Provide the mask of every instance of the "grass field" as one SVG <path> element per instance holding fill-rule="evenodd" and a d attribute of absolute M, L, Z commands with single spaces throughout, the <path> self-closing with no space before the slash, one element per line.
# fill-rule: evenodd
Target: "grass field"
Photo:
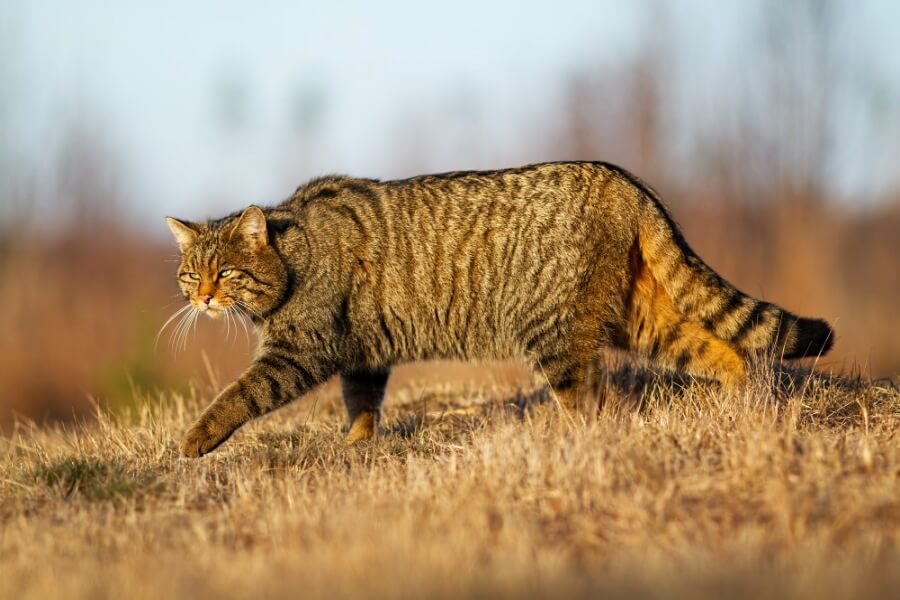
<path fill-rule="evenodd" d="M 407 380 L 391 386 L 383 432 L 375 442 L 347 447 L 342 440 L 343 410 L 333 382 L 278 413 L 247 426 L 219 450 L 198 461 L 176 456 L 178 436 L 212 395 L 212 384 L 185 396 L 138 394 L 136 412 L 126 415 L 101 414 L 83 424 L 48 429 L 22 425 L 0 444 L 0 596 L 7 598 L 108 597 L 302 596 L 307 598 L 500 596 L 557 597 L 635 594 L 647 597 L 883 597 L 900 594 L 900 395 L 892 383 L 862 383 L 761 368 L 746 391 L 731 396 L 701 385 L 664 381 L 620 364 L 578 411 L 566 410 L 543 388 Z"/>

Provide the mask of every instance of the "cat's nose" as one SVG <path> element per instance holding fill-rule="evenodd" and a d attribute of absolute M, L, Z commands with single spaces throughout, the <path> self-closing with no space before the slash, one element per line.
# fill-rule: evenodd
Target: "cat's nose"
<path fill-rule="evenodd" d="M 208 294 L 203 294 L 205 295 L 200 295 L 199 294 L 198 299 L 208 305 L 210 302 L 212 298 L 212 296 Z"/>

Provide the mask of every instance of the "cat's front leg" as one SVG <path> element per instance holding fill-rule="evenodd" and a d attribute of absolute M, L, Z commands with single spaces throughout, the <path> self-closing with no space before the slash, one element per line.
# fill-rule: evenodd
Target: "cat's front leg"
<path fill-rule="evenodd" d="M 181 440 L 180 448 L 182 456 L 191 457 L 199 457 L 213 450 L 230 437 L 235 430 L 255 416 L 251 411 L 241 391 L 242 384 L 237 380 L 223 390 L 195 423 L 190 428 Z"/>
<path fill-rule="evenodd" d="M 250 420 L 273 410 L 302 395 L 332 375 L 318 363 L 303 362 L 295 356 L 279 352 L 265 353 L 237 380 L 224 389 L 185 434 L 180 445 L 181 455 L 188 457 L 199 457 L 213 450 L 230 437 L 237 429 Z"/>

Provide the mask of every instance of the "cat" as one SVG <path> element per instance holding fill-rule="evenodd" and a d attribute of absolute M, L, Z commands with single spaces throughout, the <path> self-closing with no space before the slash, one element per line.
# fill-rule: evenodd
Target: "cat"
<path fill-rule="evenodd" d="M 216 448 L 241 425 L 291 401 L 338 373 L 349 418 L 348 441 L 364 440 L 375 434 L 390 368 L 397 363 L 428 359 L 523 359 L 540 371 L 563 402 L 572 402 L 582 393 L 591 365 L 604 347 L 625 348 L 668 368 L 734 388 L 745 382 L 747 358 L 765 352 L 787 359 L 825 354 L 833 343 L 834 333 L 826 321 L 799 317 L 773 304 L 748 297 L 719 276 L 691 250 L 655 191 L 625 169 L 603 162 L 558 162 L 504 170 L 456 172 L 389 181 L 333 176 L 316 179 L 302 186 L 287 200 L 271 208 L 254 207 L 203 224 L 166 218 L 182 254 L 177 279 L 184 296 L 196 310 L 213 317 L 240 311 L 252 320 L 260 337 L 254 364 L 220 393 L 185 435 L 179 448 L 185 456 L 200 456 Z"/>

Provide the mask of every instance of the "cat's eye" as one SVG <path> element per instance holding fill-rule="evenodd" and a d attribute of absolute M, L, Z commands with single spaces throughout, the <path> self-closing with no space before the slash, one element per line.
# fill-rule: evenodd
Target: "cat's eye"
<path fill-rule="evenodd" d="M 222 270 L 219 274 L 219 277 L 223 278 L 227 277 L 231 275 L 233 271 L 233 269 L 224 269 L 226 270 Z"/>
<path fill-rule="evenodd" d="M 187 273 L 182 273 L 182 279 L 188 278 L 195 281 L 199 281 L 200 279 L 200 275 L 196 273 L 190 272 L 185 272 Z"/>

